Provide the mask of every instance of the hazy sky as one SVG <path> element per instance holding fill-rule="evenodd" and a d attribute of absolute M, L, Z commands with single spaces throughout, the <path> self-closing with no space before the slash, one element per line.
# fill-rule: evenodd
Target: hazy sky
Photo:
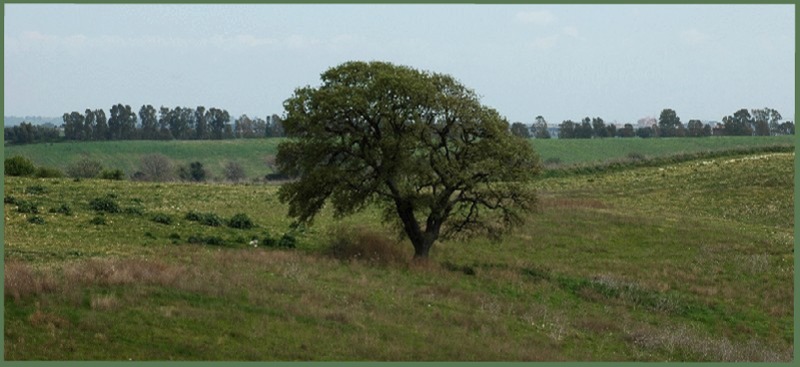
<path fill-rule="evenodd" d="M 633 122 L 645 116 L 657 116 L 663 108 L 673 108 L 684 123 L 691 119 L 719 120 L 741 108 L 775 107 L 787 120 L 795 119 L 795 5 L 267 5 L 94 5 L 4 4 L 4 115 L 60 116 L 65 112 L 101 108 L 107 110 L 115 103 L 130 104 L 137 112 L 141 105 L 226 108 L 234 117 L 244 114 L 254 117 L 283 113 L 282 104 L 298 86 L 318 85 L 321 72 L 348 60 L 381 60 L 452 75 L 482 96 L 482 102 L 514 121 L 530 123 L 541 114 L 552 124 L 598 115 L 608 122 Z"/>

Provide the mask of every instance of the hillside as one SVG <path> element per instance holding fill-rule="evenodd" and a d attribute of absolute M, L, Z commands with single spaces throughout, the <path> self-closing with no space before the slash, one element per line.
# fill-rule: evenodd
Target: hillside
<path fill-rule="evenodd" d="M 412 247 L 406 242 L 395 243 L 373 209 L 339 221 L 326 212 L 309 228 L 291 228 L 285 206 L 277 202 L 275 185 L 163 184 L 93 180 L 5 178 L 5 359 L 200 360 L 303 360 L 762 361 L 790 361 L 793 354 L 793 294 L 794 152 L 727 157 L 598 174 L 541 179 L 536 183 L 541 201 L 526 225 L 497 243 L 481 239 L 438 242 L 428 263 L 408 263 Z M 252 229 L 207 226 L 185 218 L 189 212 L 214 213 L 224 221 L 244 212 L 257 226 Z M 121 212 L 100 214 L 90 208 L 92 199 L 106 197 L 118 204 Z M 266 247 L 266 238 L 280 239 L 285 233 L 296 240 L 296 249 Z M 363 250 L 352 259 L 330 252 L 331 246 Z M 40 214 L 20 213 L 20 201 L 30 203 Z M 42 217 L 43 224 L 30 223 L 32 216 Z"/>
<path fill-rule="evenodd" d="M 88 157 L 103 162 L 106 168 L 121 169 L 130 175 L 137 171 L 142 156 L 156 152 L 168 156 L 177 163 L 186 165 L 194 161 L 200 161 L 216 178 L 223 177 L 223 167 L 230 160 L 243 165 L 248 179 L 256 179 L 272 172 L 266 163 L 268 157 L 274 156 L 280 139 L 271 139 L 257 139 L 210 141 L 122 141 L 100 142 L 69 142 L 50 144 L 39 144 L 4 147 L 5 157 L 20 155 L 30 158 L 36 165 L 63 168 L 83 157 Z M 543 161 L 550 166 L 581 164 L 621 159 L 634 155 L 650 157 L 705 151 L 725 150 L 735 148 L 760 147 L 779 144 L 794 145 L 794 136 L 777 136 L 773 137 L 734 137 L 647 139 L 614 139 L 530 140 Z"/>

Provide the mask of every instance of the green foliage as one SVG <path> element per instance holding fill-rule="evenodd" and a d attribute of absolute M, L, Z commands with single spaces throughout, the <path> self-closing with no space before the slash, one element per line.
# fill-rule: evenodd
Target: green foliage
<path fill-rule="evenodd" d="M 66 172 L 68 176 L 75 178 L 82 178 L 84 179 L 97 177 L 103 169 L 102 165 L 99 161 L 84 157 L 73 163 L 68 166 Z"/>
<path fill-rule="evenodd" d="M 117 213 L 121 212 L 121 208 L 115 199 L 113 195 L 106 195 L 106 196 L 94 198 L 89 201 L 89 207 L 93 210 L 100 212 L 113 213 Z"/>
<path fill-rule="evenodd" d="M 25 191 L 27 194 L 32 195 L 40 195 L 45 193 L 49 191 L 43 186 L 39 184 L 35 184 L 37 185 L 32 185 L 27 187 Z"/>
<path fill-rule="evenodd" d="M 15 205 L 18 204 L 18 199 L 15 197 L 11 195 L 4 195 L 4 204 L 11 204 Z"/>
<path fill-rule="evenodd" d="M 17 210 L 18 213 L 35 214 L 39 214 L 38 204 L 34 202 L 23 200 L 16 200 Z"/>
<path fill-rule="evenodd" d="M 30 216 L 27 221 L 30 223 L 34 224 L 41 225 L 45 224 L 45 219 L 39 216 Z"/>
<path fill-rule="evenodd" d="M 22 156 L 17 155 L 10 158 L 6 158 L 4 162 L 5 175 L 12 176 L 27 176 L 32 175 L 35 171 L 35 167 L 33 163 L 28 159 Z"/>
<path fill-rule="evenodd" d="M 125 178 L 125 174 L 122 170 L 118 169 L 114 169 L 112 170 L 104 170 L 101 172 L 99 177 L 102 179 L 115 180 L 124 180 Z"/>
<path fill-rule="evenodd" d="M 496 236 L 521 222 L 522 214 L 531 209 L 535 200 L 535 192 L 527 185 L 541 169 L 538 158 L 528 142 L 512 135 L 507 121 L 496 111 L 481 104 L 476 94 L 447 75 L 424 72 L 407 67 L 378 62 L 349 62 L 323 72 L 321 88 L 299 88 L 284 104 L 287 114 L 284 127 L 290 139 L 281 143 L 277 157 L 278 171 L 301 178 L 281 186 L 279 194 L 282 201 L 288 203 L 290 216 L 308 224 L 329 200 L 336 216 L 349 215 L 360 211 L 373 202 L 383 202 L 385 219 L 396 224 L 411 240 L 417 257 L 426 257 L 433 243 L 440 235 L 447 236 L 487 233 Z"/>
<path fill-rule="evenodd" d="M 144 215 L 144 210 L 139 207 L 133 206 L 131 207 L 125 207 L 122 211 L 123 214 L 131 215 L 140 216 Z"/>
<path fill-rule="evenodd" d="M 207 236 L 193 235 L 188 237 L 187 242 L 194 244 L 203 244 L 215 246 L 230 246 L 223 238 L 216 236 Z"/>
<path fill-rule="evenodd" d="M 173 218 L 170 216 L 166 214 L 162 213 L 157 213 L 152 216 L 152 221 L 158 223 L 166 225 L 171 225 L 173 222 Z"/>
<path fill-rule="evenodd" d="M 51 208 L 48 212 L 53 213 L 63 214 L 68 216 L 72 216 L 73 212 L 71 208 L 68 204 L 64 203 L 62 203 L 57 207 Z"/>
<path fill-rule="evenodd" d="M 254 225 L 250 218 L 246 214 L 242 213 L 237 213 L 228 220 L 227 225 L 232 228 L 243 229 L 249 229 L 254 227 Z"/>
<path fill-rule="evenodd" d="M 222 226 L 223 221 L 217 214 L 213 213 L 200 213 L 193 211 L 191 211 L 186 214 L 185 219 L 190 221 L 194 221 L 204 225 L 211 226 L 215 227 Z"/>
<path fill-rule="evenodd" d="M 89 223 L 95 225 L 107 225 L 107 223 L 106 218 L 102 215 L 97 215 L 90 220 Z"/>
<path fill-rule="evenodd" d="M 291 249 L 295 248 L 297 243 L 297 239 L 292 234 L 286 233 L 277 241 L 276 246 L 278 248 L 286 248 Z"/>
<path fill-rule="evenodd" d="M 64 173 L 60 170 L 56 168 L 48 167 L 38 167 L 34 173 L 34 177 L 41 178 L 59 178 L 64 177 Z"/>
<path fill-rule="evenodd" d="M 204 182 L 209 175 L 206 169 L 204 168 L 202 163 L 197 161 L 189 164 L 189 167 L 183 166 L 183 165 L 179 167 L 178 174 L 181 180 L 193 182 Z"/>

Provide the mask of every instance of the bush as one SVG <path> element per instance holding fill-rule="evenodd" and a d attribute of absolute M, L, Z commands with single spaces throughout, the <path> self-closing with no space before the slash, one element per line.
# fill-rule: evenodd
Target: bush
<path fill-rule="evenodd" d="M 124 214 L 140 216 L 144 215 L 144 211 L 141 208 L 137 207 L 127 207 L 122 210 Z"/>
<path fill-rule="evenodd" d="M 90 208 L 96 211 L 100 212 L 115 213 L 119 213 L 121 210 L 119 206 L 112 195 L 106 195 L 108 196 L 95 198 L 89 202 Z"/>
<path fill-rule="evenodd" d="M 206 180 L 209 175 L 203 166 L 201 162 L 191 162 L 188 168 L 184 165 L 180 166 L 178 172 L 180 179 L 186 181 L 198 182 L 202 182 Z"/>
<path fill-rule="evenodd" d="M 17 211 L 20 213 L 34 214 L 38 214 L 39 212 L 37 203 L 27 201 L 23 200 L 18 200 L 16 201 L 17 207 Z"/>
<path fill-rule="evenodd" d="M 172 225 L 173 221 L 172 217 L 166 214 L 161 213 L 157 213 L 152 217 L 152 221 L 153 221 L 157 223 L 168 225 Z"/>
<path fill-rule="evenodd" d="M 18 204 L 18 199 L 17 199 L 13 196 L 9 195 L 5 195 L 4 198 L 4 204 L 10 204 L 14 205 Z"/>
<path fill-rule="evenodd" d="M 59 178 L 64 177 L 64 173 L 60 170 L 56 168 L 46 167 L 40 167 L 35 170 L 34 177 L 41 178 Z"/>
<path fill-rule="evenodd" d="M 144 180 L 160 182 L 171 181 L 174 179 L 174 168 L 170 159 L 162 154 L 150 154 L 141 158 L 140 165 L 140 171 L 143 175 Z"/>
<path fill-rule="evenodd" d="M 330 255 L 335 258 L 342 260 L 361 260 L 373 263 L 386 264 L 404 262 L 407 258 L 398 243 L 389 239 L 384 235 L 368 229 L 362 228 L 348 228 L 334 231 L 329 238 L 328 250 Z"/>
<path fill-rule="evenodd" d="M 42 194 L 47 192 L 47 190 L 44 186 L 40 185 L 34 185 L 26 187 L 25 193 L 32 195 L 37 195 Z"/>
<path fill-rule="evenodd" d="M 45 220 L 42 217 L 38 216 L 32 216 L 27 220 L 29 223 L 42 225 L 45 224 Z"/>
<path fill-rule="evenodd" d="M 249 229 L 254 227 L 254 225 L 250 218 L 246 214 L 242 213 L 238 213 L 231 218 L 228 222 L 228 226 L 232 228 L 243 229 Z"/>
<path fill-rule="evenodd" d="M 95 216 L 95 217 L 91 219 L 89 223 L 95 225 L 106 225 L 106 218 L 101 215 L 99 216 Z"/>
<path fill-rule="evenodd" d="M 67 167 L 67 173 L 70 177 L 77 178 L 94 178 L 99 175 L 103 168 L 102 164 L 100 162 L 87 158 L 83 158 L 78 161 L 74 163 Z"/>
<path fill-rule="evenodd" d="M 217 227 L 222 226 L 223 222 L 220 217 L 213 213 L 199 213 L 192 211 L 188 212 L 185 217 L 186 220 L 199 222 L 200 224 Z"/>
<path fill-rule="evenodd" d="M 24 157 L 20 156 L 13 156 L 13 157 L 5 159 L 4 163 L 5 175 L 12 176 L 27 176 L 32 175 L 35 171 L 35 167 L 33 163 L 28 159 Z"/>
<path fill-rule="evenodd" d="M 191 221 L 200 221 L 202 218 L 202 214 L 199 213 L 194 211 L 190 211 L 185 215 L 185 219 Z"/>
<path fill-rule="evenodd" d="M 225 164 L 224 169 L 224 174 L 226 179 L 233 182 L 238 182 L 246 178 L 245 172 L 243 167 L 239 163 L 232 161 L 230 161 Z"/>
<path fill-rule="evenodd" d="M 56 208 L 52 208 L 48 211 L 51 213 L 55 213 L 67 215 L 72 215 L 72 210 L 67 204 L 63 203 L 58 207 Z"/>
<path fill-rule="evenodd" d="M 291 249 L 296 247 L 296 238 L 292 235 L 287 233 L 282 236 L 278 241 L 276 245 L 276 247 L 281 248 L 289 248 Z"/>
<path fill-rule="evenodd" d="M 124 180 L 125 178 L 125 173 L 120 169 L 116 169 L 112 170 L 103 170 L 100 174 L 100 178 L 102 179 L 113 180 Z"/>
<path fill-rule="evenodd" d="M 261 242 L 262 245 L 266 247 L 277 247 L 278 242 L 275 238 L 271 237 L 269 233 L 265 232 L 264 236 Z"/>
<path fill-rule="evenodd" d="M 204 244 L 216 246 L 227 246 L 226 241 L 219 237 L 215 236 L 210 236 L 206 237 L 200 236 L 196 236 L 192 235 L 187 240 L 188 242 L 194 244 Z"/>

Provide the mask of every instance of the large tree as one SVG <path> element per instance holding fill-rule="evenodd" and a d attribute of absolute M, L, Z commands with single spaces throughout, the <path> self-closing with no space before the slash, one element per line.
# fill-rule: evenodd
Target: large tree
<path fill-rule="evenodd" d="M 551 137 L 548 128 L 547 121 L 540 115 L 535 118 L 535 123 L 530 127 L 534 137 L 538 139 L 550 139 Z"/>
<path fill-rule="evenodd" d="M 515 122 L 511 124 L 510 130 L 511 134 L 512 134 L 519 137 L 526 138 L 526 139 L 531 137 L 530 131 L 528 126 L 521 122 Z"/>
<path fill-rule="evenodd" d="M 385 220 L 396 223 L 413 245 L 415 258 L 426 258 L 435 240 L 453 235 L 487 233 L 495 236 L 521 222 L 524 213 L 532 208 L 536 198 L 529 181 L 540 171 L 540 160 L 526 140 L 510 135 L 508 122 L 493 109 L 481 105 L 475 93 L 449 76 L 381 62 L 349 62 L 322 73 L 322 86 L 298 88 L 284 104 L 286 115 L 283 125 L 289 139 L 280 144 L 276 161 L 281 172 L 300 178 L 280 187 L 279 198 L 289 204 L 289 215 L 309 224 L 327 202 L 331 202 L 335 215 L 342 216 L 356 212 L 371 204 L 383 207 Z"/>
<path fill-rule="evenodd" d="M 658 126 L 660 133 L 659 135 L 662 137 L 680 137 L 685 136 L 685 129 L 682 123 L 674 110 L 670 109 L 664 109 L 660 114 L 658 121 Z"/>

